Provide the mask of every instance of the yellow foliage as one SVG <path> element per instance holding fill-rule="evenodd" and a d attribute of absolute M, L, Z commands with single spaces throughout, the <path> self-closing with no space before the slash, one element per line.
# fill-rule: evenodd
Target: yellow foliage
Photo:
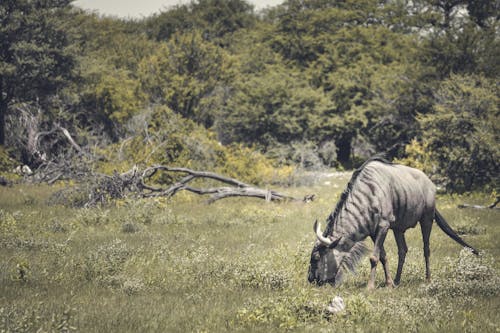
<path fill-rule="evenodd" d="M 217 141 L 216 134 L 173 112 L 169 108 L 159 107 L 152 110 L 148 122 L 147 133 L 143 130 L 133 137 L 107 147 L 99 152 L 102 156 L 106 156 L 106 160 L 98 165 L 99 171 L 108 174 L 130 170 L 135 165 L 146 167 L 159 164 L 171 166 L 185 167 L 197 170 L 203 170 L 215 172 L 253 184 L 283 183 L 288 181 L 294 171 L 292 166 L 277 168 L 273 165 L 273 161 L 254 149 L 239 145 L 225 146 Z"/>
<path fill-rule="evenodd" d="M 236 178 L 243 179 L 253 184 L 265 184 L 282 182 L 291 177 L 293 172 L 293 168 L 289 166 L 278 168 L 275 167 L 270 160 L 260 153 L 250 148 L 245 147 L 241 145 L 236 145 L 228 148 L 225 157 L 224 165 L 220 168 L 220 172 Z"/>
<path fill-rule="evenodd" d="M 0 145 L 0 172 L 9 172 L 13 169 L 14 169 L 16 165 L 16 161 L 15 161 L 10 157 L 8 152 L 4 147 Z"/>
<path fill-rule="evenodd" d="M 421 142 L 415 139 L 411 139 L 413 140 L 405 148 L 406 156 L 408 157 L 402 159 L 396 160 L 396 162 L 405 165 L 419 169 L 428 174 L 432 174 L 435 170 L 435 166 L 432 161 L 432 153 L 428 148 L 428 144 L 425 140 Z"/>

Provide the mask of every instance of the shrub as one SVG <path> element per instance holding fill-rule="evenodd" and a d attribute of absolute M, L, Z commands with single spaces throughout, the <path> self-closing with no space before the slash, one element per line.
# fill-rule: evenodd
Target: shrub
<path fill-rule="evenodd" d="M 140 231 L 140 227 L 136 224 L 132 222 L 127 222 L 123 223 L 121 228 L 122 232 L 127 233 L 135 233 Z"/>
<path fill-rule="evenodd" d="M 11 173 L 11 172 L 16 166 L 16 161 L 10 157 L 8 152 L 1 144 L 0 147 L 0 174 L 7 172 L 7 173 Z"/>
<path fill-rule="evenodd" d="M 296 328 L 304 325 L 308 322 L 321 320 L 325 314 L 325 305 L 327 302 L 320 301 L 313 297 L 310 291 L 306 289 L 297 290 L 293 293 L 265 298 L 261 298 L 250 301 L 246 306 L 238 310 L 236 318 L 237 324 L 250 328 L 261 325 L 272 326 L 288 330 Z"/>
<path fill-rule="evenodd" d="M 425 148 L 423 152 L 415 151 L 416 155 L 420 155 L 420 161 L 427 163 L 430 159 L 435 166 L 434 171 L 446 180 L 446 186 L 448 190 L 459 192 L 482 189 L 486 186 L 498 188 L 500 180 L 498 176 L 500 153 L 498 142 L 498 134 L 500 130 L 498 123 L 500 96 L 496 83 L 481 76 L 473 75 L 452 75 L 449 79 L 445 80 L 435 94 L 434 112 L 419 116 L 418 121 L 422 129 L 423 142 L 421 147 L 415 144 L 413 148 Z"/>
<path fill-rule="evenodd" d="M 460 253 L 459 257 L 454 259 L 448 258 L 444 267 L 445 275 L 445 279 L 435 279 L 429 284 L 422 287 L 425 293 L 435 296 L 442 297 L 450 297 L 454 298 L 466 296 L 496 296 L 500 295 L 500 275 L 494 268 L 494 261 L 492 257 L 484 253 L 479 257 L 474 255 L 464 248 Z"/>
<path fill-rule="evenodd" d="M 110 146 L 100 152 L 106 159 L 98 165 L 100 171 L 107 174 L 128 171 L 134 165 L 148 166 L 158 164 L 173 166 L 179 166 L 216 172 L 254 184 L 285 183 L 293 169 L 289 167 L 277 168 L 273 160 L 266 157 L 255 149 L 239 145 L 222 146 L 217 140 L 214 133 L 175 113 L 167 107 L 153 107 L 144 113 L 142 124 L 146 124 L 145 128 L 134 132 L 130 140 Z M 157 180 L 161 182 L 172 182 L 172 177 L 163 173 Z"/>
<path fill-rule="evenodd" d="M 95 250 L 88 253 L 83 259 L 81 263 L 85 279 L 89 281 L 95 281 L 107 284 L 115 284 L 115 276 L 122 271 L 124 262 L 131 256 L 132 252 L 121 240 L 117 239 L 109 244 L 100 246 Z"/>
<path fill-rule="evenodd" d="M 86 226 L 93 226 L 104 225 L 108 224 L 111 220 L 110 214 L 110 210 L 97 207 L 98 208 L 82 208 L 77 211 L 74 218 L 74 223 L 79 224 Z"/>

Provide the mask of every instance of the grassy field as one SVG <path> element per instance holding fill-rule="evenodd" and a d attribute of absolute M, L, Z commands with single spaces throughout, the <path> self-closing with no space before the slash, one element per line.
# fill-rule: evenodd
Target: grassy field
<path fill-rule="evenodd" d="M 45 186 L 0 187 L 0 332 L 254 332 L 286 331 L 349 332 L 500 332 L 500 240 L 499 211 L 455 208 L 461 202 L 485 204 L 492 200 L 486 196 L 438 197 L 438 207 L 450 224 L 463 235 L 464 239 L 483 253 L 478 258 L 465 251 L 435 226 L 431 238 L 431 262 L 433 281 L 425 283 L 421 234 L 419 228 L 407 232 L 409 250 L 400 288 L 384 289 L 382 268 L 378 272 L 378 288 L 370 293 L 366 289 L 370 261 L 364 259 L 356 275 L 348 275 L 340 288 L 311 286 L 306 281 L 309 257 L 315 237 L 311 229 L 315 218 L 323 221 L 333 208 L 340 193 L 349 178 L 349 174 L 340 174 L 309 186 L 282 189 L 287 193 L 299 196 L 316 192 L 317 200 L 309 204 L 295 203 L 275 204 L 256 199 L 226 199 L 207 206 L 204 199 L 193 195 L 181 194 L 171 200 L 123 201 L 106 208 L 80 209 L 46 204 L 53 189 Z M 346 301 L 346 310 L 338 315 L 329 315 L 324 309 L 337 294 Z M 392 233 L 385 239 L 392 272 L 396 269 L 397 253 Z"/>

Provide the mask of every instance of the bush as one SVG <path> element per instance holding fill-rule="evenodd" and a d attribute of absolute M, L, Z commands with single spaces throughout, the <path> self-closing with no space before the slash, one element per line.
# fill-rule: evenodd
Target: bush
<path fill-rule="evenodd" d="M 316 301 L 309 290 L 302 289 L 290 294 L 283 295 L 276 297 L 260 298 L 252 301 L 238 311 L 237 316 L 237 324 L 250 328 L 261 325 L 273 326 L 279 328 L 290 330 L 309 322 L 321 320 L 325 313 L 324 311 L 326 302 Z"/>
<path fill-rule="evenodd" d="M 443 298 L 446 297 L 458 298 L 466 296 L 477 296 L 498 297 L 500 294 L 500 275 L 494 268 L 494 261 L 492 257 L 484 253 L 479 257 L 474 255 L 464 248 L 460 253 L 459 257 L 455 259 L 448 259 L 444 267 L 445 272 L 445 279 L 435 279 L 429 284 L 422 287 L 427 294 Z"/>
<path fill-rule="evenodd" d="M 500 157 L 500 148 L 498 144 L 500 129 L 498 121 L 500 96 L 496 83 L 481 76 L 473 75 L 453 75 L 443 82 L 435 95 L 434 113 L 419 116 L 418 121 L 422 129 L 422 143 L 413 142 L 410 148 L 410 158 L 417 159 L 415 163 L 421 163 L 423 168 L 428 168 L 432 163 L 432 171 L 443 178 L 448 190 L 459 192 L 481 189 L 489 185 L 495 189 L 500 186 L 498 174 Z"/>
<path fill-rule="evenodd" d="M 83 259 L 82 265 L 84 276 L 87 281 L 96 281 L 105 284 L 115 284 L 116 282 L 115 276 L 122 271 L 124 262 L 131 256 L 132 252 L 121 240 L 117 239 L 108 245 L 103 245 L 95 250 L 88 253 Z"/>
<path fill-rule="evenodd" d="M 217 172 L 253 184 L 286 183 L 288 177 L 294 169 L 290 167 L 277 168 L 273 160 L 266 157 L 254 149 L 239 145 L 223 146 L 217 140 L 214 133 L 175 113 L 167 107 L 157 106 L 152 108 L 140 116 L 144 118 L 139 124 L 144 127 L 131 130 L 133 135 L 130 140 L 109 147 L 101 151 L 102 155 L 106 156 L 106 160 L 99 164 L 100 171 L 107 174 L 112 174 L 115 170 L 122 172 L 130 170 L 133 165 L 149 166 L 159 164 L 171 166 L 180 166 L 195 169 Z M 169 176 L 163 175 L 159 181 L 168 182 L 173 181 Z"/>
<path fill-rule="evenodd" d="M 12 159 L 9 155 L 8 151 L 2 146 L 0 144 L 0 174 L 4 172 L 8 172 L 10 173 L 16 166 L 16 161 Z"/>

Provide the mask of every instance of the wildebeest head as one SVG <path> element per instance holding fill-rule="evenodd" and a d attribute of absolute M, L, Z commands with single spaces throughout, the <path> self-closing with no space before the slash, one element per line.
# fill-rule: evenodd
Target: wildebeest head
<path fill-rule="evenodd" d="M 308 277 L 309 282 L 320 285 L 328 283 L 334 286 L 340 285 L 345 269 L 355 273 L 356 266 L 368 250 L 363 241 L 358 240 L 356 241 L 351 238 L 357 239 L 356 233 L 348 237 L 332 237 L 334 236 L 325 237 L 320 230 L 317 220 L 314 224 L 314 229 L 317 239 L 312 251 Z"/>
<path fill-rule="evenodd" d="M 317 239 L 312 251 L 309 270 L 308 279 L 310 283 L 315 283 L 320 285 L 328 283 L 334 286 L 340 282 L 341 274 L 341 266 L 343 254 L 336 248 L 341 239 L 341 238 L 326 237 L 322 235 L 317 220 L 314 224 L 314 229 Z"/>

